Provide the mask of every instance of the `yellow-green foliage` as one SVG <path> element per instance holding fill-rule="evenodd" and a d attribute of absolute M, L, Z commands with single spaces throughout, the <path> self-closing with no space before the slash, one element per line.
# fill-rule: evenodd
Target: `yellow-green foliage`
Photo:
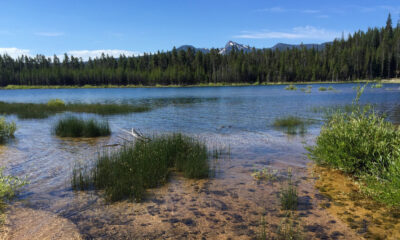
<path fill-rule="evenodd" d="M 47 105 L 50 107 L 63 107 L 65 106 L 65 102 L 63 100 L 59 99 L 52 99 L 48 101 Z"/>
<path fill-rule="evenodd" d="M 8 138 L 13 136 L 17 128 L 15 122 L 7 122 L 5 118 L 4 117 L 0 117 L 0 143 L 7 139 Z"/>

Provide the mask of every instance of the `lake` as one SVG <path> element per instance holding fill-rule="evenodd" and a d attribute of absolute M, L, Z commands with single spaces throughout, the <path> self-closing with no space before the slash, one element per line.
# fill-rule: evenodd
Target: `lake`
<path fill-rule="evenodd" d="M 288 167 L 293 168 L 296 179 L 300 182 L 301 212 L 305 214 L 304 224 L 311 226 L 318 224 L 329 227 L 323 231 L 328 237 L 337 232 L 348 238 L 354 237 L 348 227 L 339 222 L 328 224 L 335 220 L 320 208 L 315 200 L 318 193 L 313 186 L 313 180 L 309 175 L 309 163 L 304 146 L 311 144 L 319 132 L 324 115 L 317 109 L 349 105 L 356 95 L 355 84 L 333 84 L 335 91 L 318 91 L 318 87 L 330 85 L 313 84 L 311 93 L 284 90 L 284 85 L 267 86 L 164 88 L 56 89 L 10 90 L 0 90 L 0 101 L 44 103 L 51 99 L 58 98 L 68 102 L 107 103 L 142 103 L 154 106 L 153 111 L 103 117 L 109 121 L 113 134 L 107 138 L 74 140 L 57 138 L 52 133 L 52 126 L 63 113 L 45 119 L 21 120 L 14 116 L 6 116 L 16 122 L 18 127 L 14 139 L 0 149 L 0 164 L 6 167 L 6 172 L 21 177 L 26 177 L 30 184 L 23 188 L 17 202 L 12 205 L 10 219 L 11 236 L 23 238 L 30 233 L 64 234 L 73 232 L 86 238 L 217 238 L 241 237 L 245 239 L 254 237 L 257 232 L 261 215 L 267 213 L 271 222 L 277 222 L 277 193 L 281 185 L 254 181 L 251 175 L 255 169 L 261 169 L 267 166 L 284 174 Z M 126 136 L 122 129 L 138 129 L 147 135 L 178 131 L 201 138 L 211 147 L 219 147 L 229 151 L 229 156 L 218 161 L 215 177 L 205 180 L 186 180 L 181 176 L 173 174 L 169 183 L 159 188 L 150 190 L 147 199 L 142 203 L 123 202 L 111 204 L 105 203 L 99 191 L 75 192 L 71 190 L 70 179 L 73 167 L 78 163 L 90 165 L 97 155 L 109 145 L 121 142 Z M 362 104 L 373 104 L 378 111 L 387 115 L 388 119 L 396 124 L 400 124 L 400 84 L 386 84 L 381 88 L 372 89 L 369 85 L 360 99 Z M 274 119 L 290 115 L 298 116 L 313 121 L 304 135 L 290 136 L 272 126 Z M 40 225 L 43 227 L 24 229 L 23 225 L 32 226 Z M 99 116 L 88 114 L 79 114 L 85 117 Z"/>

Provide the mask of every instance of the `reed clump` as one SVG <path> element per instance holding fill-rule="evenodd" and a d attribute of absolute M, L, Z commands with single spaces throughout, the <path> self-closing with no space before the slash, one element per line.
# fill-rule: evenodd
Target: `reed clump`
<path fill-rule="evenodd" d="M 107 121 L 98 121 L 94 119 L 87 119 L 89 120 L 78 118 L 73 116 L 69 116 L 59 120 L 56 124 L 53 129 L 55 135 L 61 137 L 76 137 L 74 138 L 83 137 L 94 137 L 107 136 L 111 134 L 111 130 Z"/>
<path fill-rule="evenodd" d="M 358 102 L 360 97 L 366 86 L 358 87 L 356 99 L 354 100 L 351 112 L 338 111 L 330 116 L 322 128 L 319 136 L 317 137 L 315 146 L 308 147 L 309 155 L 317 164 L 328 166 L 338 169 L 352 176 L 361 183 L 361 187 L 366 194 L 381 202 L 395 206 L 400 206 L 400 132 L 398 127 L 385 120 L 385 118 L 374 111 L 371 106 L 360 106 Z"/>
<path fill-rule="evenodd" d="M 152 107 L 145 105 L 119 104 L 109 103 L 93 103 L 95 104 L 87 103 L 66 103 L 59 99 L 53 99 L 45 103 L 16 103 L 0 102 L 0 114 L 12 114 L 16 115 L 21 119 L 37 119 L 46 118 L 50 116 L 55 114 L 64 112 L 87 113 L 91 113 L 101 115 L 106 115 L 127 114 L 137 112 L 143 112 L 150 111 Z"/>
<path fill-rule="evenodd" d="M 15 123 L 16 122 L 7 122 L 5 118 L 4 117 L 0 117 L 0 144 L 2 143 L 9 138 L 14 136 L 15 130 L 16 132 L 17 127 Z"/>
<path fill-rule="evenodd" d="M 73 173 L 72 180 L 72 187 L 77 190 L 85 190 L 91 187 L 104 191 L 107 200 L 112 202 L 124 199 L 130 199 L 140 202 L 144 197 L 146 189 L 157 187 L 166 183 L 172 170 L 180 172 L 187 178 L 192 178 L 197 179 L 209 177 L 210 172 L 209 161 L 209 153 L 205 143 L 188 136 L 178 133 L 173 134 L 154 136 L 147 141 L 137 141 L 131 144 L 127 144 L 115 151 L 106 151 L 99 155 L 95 162 L 94 167 L 90 170 L 83 168 L 76 168 Z"/>
<path fill-rule="evenodd" d="M 308 131 L 306 127 L 311 123 L 310 121 L 306 121 L 296 116 L 285 116 L 287 117 L 276 118 L 274 121 L 273 125 L 275 128 L 284 130 L 287 134 L 293 135 L 298 134 L 304 134 Z"/>

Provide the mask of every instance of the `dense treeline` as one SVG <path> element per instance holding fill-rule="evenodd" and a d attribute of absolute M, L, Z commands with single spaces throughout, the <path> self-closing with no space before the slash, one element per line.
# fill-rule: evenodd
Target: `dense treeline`
<path fill-rule="evenodd" d="M 99 58 L 91 59 L 85 62 L 81 58 L 65 55 L 62 61 L 56 56 L 50 58 L 40 55 L 33 57 L 24 56 L 14 59 L 6 55 L 0 56 L 0 85 L 94 85 L 123 85 L 132 84 L 153 85 L 157 84 L 166 85 L 174 84 L 185 85 L 215 83 L 235 83 L 317 81 L 343 81 L 361 79 L 376 79 L 400 77 L 400 21 L 395 28 L 389 15 L 385 28 L 370 28 L 366 32 L 358 31 L 344 39 L 336 39 L 323 50 L 309 49 L 290 49 L 282 51 L 267 49 L 255 49 L 248 53 L 233 51 L 226 55 L 220 55 L 218 49 L 213 49 L 208 53 L 196 52 L 192 49 L 178 52 L 175 48 L 171 51 L 132 57 L 121 56 L 117 58 L 103 55 Z"/>

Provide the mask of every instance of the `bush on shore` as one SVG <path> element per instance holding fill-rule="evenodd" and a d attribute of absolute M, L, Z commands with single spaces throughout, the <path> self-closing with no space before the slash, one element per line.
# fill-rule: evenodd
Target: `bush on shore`
<path fill-rule="evenodd" d="M 351 112 L 338 111 L 330 116 L 322 128 L 319 136 L 317 137 L 315 146 L 308 148 L 310 158 L 314 160 L 317 164 L 326 165 L 340 170 L 353 176 L 360 181 L 364 192 L 377 200 L 390 205 L 400 205 L 400 129 L 378 114 L 369 106 L 361 107 L 358 102 L 361 95 L 365 87 L 358 88 L 356 100 L 353 103 L 353 107 Z"/>

